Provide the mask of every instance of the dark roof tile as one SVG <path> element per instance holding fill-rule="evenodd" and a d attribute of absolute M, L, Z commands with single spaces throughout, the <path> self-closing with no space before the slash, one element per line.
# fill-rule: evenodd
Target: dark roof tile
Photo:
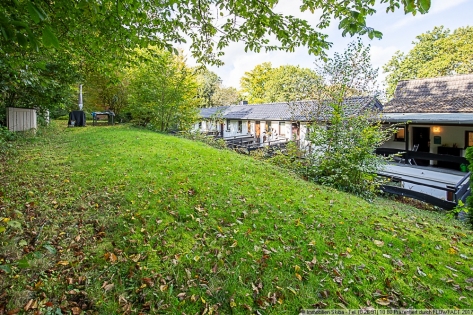
<path fill-rule="evenodd" d="M 317 101 L 309 100 L 307 101 L 300 101 L 280 103 L 274 103 L 251 105 L 237 105 L 208 108 L 203 108 L 200 113 L 203 118 L 210 118 L 220 112 L 219 116 L 224 119 L 259 120 L 283 120 L 306 121 L 313 121 L 315 116 L 320 120 L 326 120 L 329 116 L 332 108 L 326 103 L 321 104 Z M 345 113 L 349 115 L 355 114 L 370 107 L 373 109 L 381 109 L 382 105 L 377 99 L 370 97 L 355 97 L 345 99 L 343 105 L 345 109 Z"/>
<path fill-rule="evenodd" d="M 473 112 L 473 74 L 450 76 L 436 78 L 420 79 L 399 82 L 395 92 L 395 98 L 383 106 L 383 112 L 390 113 L 440 113 Z"/>

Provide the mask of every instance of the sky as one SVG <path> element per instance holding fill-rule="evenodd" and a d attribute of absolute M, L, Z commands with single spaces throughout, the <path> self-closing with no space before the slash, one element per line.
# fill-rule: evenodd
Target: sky
<path fill-rule="evenodd" d="M 371 60 L 374 67 L 379 69 L 378 83 L 382 84 L 386 75 L 382 70 L 382 66 L 387 63 L 398 50 L 406 53 L 413 48 L 412 44 L 416 36 L 431 30 L 436 26 L 443 25 L 452 31 L 460 27 L 473 26 L 473 0 L 433 0 L 429 13 L 422 15 L 418 13 L 415 17 L 411 14 L 405 15 L 402 8 L 394 12 L 386 13 L 385 5 L 377 5 L 377 13 L 367 19 L 367 25 L 383 33 L 383 38 L 371 40 L 366 36 L 362 36 L 363 44 L 371 46 Z M 225 54 L 221 59 L 226 65 L 219 67 L 208 67 L 208 69 L 216 73 L 222 80 L 224 86 L 240 89 L 240 79 L 246 71 L 251 71 L 255 66 L 264 62 L 271 62 L 273 67 L 278 67 L 282 65 L 293 65 L 313 69 L 316 57 L 308 54 L 306 47 L 299 47 L 294 53 L 276 52 L 245 53 L 243 43 L 233 43 L 224 50 Z M 356 37 L 342 37 L 341 32 L 338 28 L 338 21 L 334 19 L 329 28 L 320 31 L 328 35 L 328 41 L 333 43 L 332 47 L 328 52 L 328 56 L 332 56 L 334 52 L 343 52 L 350 42 L 356 40 Z M 276 12 L 295 16 L 306 19 L 314 25 L 318 23 L 318 17 L 306 12 L 302 13 L 299 11 L 300 1 L 292 0 L 281 0 L 275 10 Z M 195 61 L 188 55 L 188 61 L 189 65 L 195 65 Z"/>

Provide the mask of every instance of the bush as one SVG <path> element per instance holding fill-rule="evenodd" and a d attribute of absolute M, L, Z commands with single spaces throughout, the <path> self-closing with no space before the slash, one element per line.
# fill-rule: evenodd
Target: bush
<path fill-rule="evenodd" d="M 392 132 L 391 128 L 384 128 L 380 122 L 373 122 L 370 113 L 362 113 L 355 116 L 349 116 L 337 113 L 339 109 L 335 108 L 330 123 L 330 127 L 315 125 L 310 128 L 309 139 L 313 146 L 317 149 L 307 156 L 310 164 L 308 171 L 308 177 L 319 183 L 367 198 L 371 197 L 378 192 L 378 186 L 382 183 L 376 173 L 385 165 L 386 158 L 375 154 L 375 150 L 388 139 Z"/>
<path fill-rule="evenodd" d="M 300 175 L 305 178 L 307 178 L 308 172 L 308 160 L 301 158 L 304 156 L 304 152 L 299 148 L 296 142 L 290 141 L 286 146 L 285 150 L 281 150 L 274 152 L 274 155 L 268 160 L 272 163 L 278 166 L 286 168 Z"/>
<path fill-rule="evenodd" d="M 205 143 L 215 148 L 220 149 L 227 149 L 227 147 L 225 141 L 221 138 L 217 138 L 213 136 L 208 136 L 199 132 L 195 132 L 185 131 L 187 132 L 183 132 L 179 133 L 179 137 L 180 136 L 187 139 L 198 141 Z"/>
<path fill-rule="evenodd" d="M 8 149 L 12 147 L 12 146 L 11 142 L 17 139 L 18 135 L 14 132 L 10 131 L 7 127 L 4 127 L 0 126 L 0 154 L 5 154 Z"/>

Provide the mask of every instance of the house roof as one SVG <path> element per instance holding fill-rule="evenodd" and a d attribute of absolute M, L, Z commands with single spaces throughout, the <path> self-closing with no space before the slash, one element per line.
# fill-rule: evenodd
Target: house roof
<path fill-rule="evenodd" d="M 200 113 L 202 118 L 211 118 L 217 115 L 223 119 L 248 120 L 268 120 L 313 121 L 315 116 L 319 120 L 326 120 L 331 111 L 331 108 L 328 103 L 322 103 L 312 100 L 300 101 L 280 103 L 272 103 L 252 105 L 236 105 L 206 108 L 202 108 Z M 381 109 L 382 105 L 376 98 L 370 97 L 354 97 L 345 99 L 343 105 L 345 109 L 345 114 L 350 115 L 355 114 L 367 109 Z"/>
<path fill-rule="evenodd" d="M 466 75 L 462 75 L 448 76 L 436 78 L 420 79 L 404 81 L 400 81 L 397 86 L 393 100 L 384 105 L 383 112 L 388 113 L 473 113 L 473 73 Z"/>

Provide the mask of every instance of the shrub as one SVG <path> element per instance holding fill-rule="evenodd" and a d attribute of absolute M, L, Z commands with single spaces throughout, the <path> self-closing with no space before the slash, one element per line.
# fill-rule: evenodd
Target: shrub
<path fill-rule="evenodd" d="M 5 154 L 8 149 L 12 147 L 12 146 L 11 142 L 17 139 L 18 135 L 14 132 L 10 131 L 7 127 L 0 126 L 0 154 Z"/>
<path fill-rule="evenodd" d="M 205 143 L 215 148 L 220 149 L 227 149 L 227 146 L 225 142 L 222 138 L 217 138 L 213 136 L 208 136 L 199 132 L 196 132 L 186 131 L 184 132 L 178 133 L 178 135 L 187 139 L 198 141 Z"/>

